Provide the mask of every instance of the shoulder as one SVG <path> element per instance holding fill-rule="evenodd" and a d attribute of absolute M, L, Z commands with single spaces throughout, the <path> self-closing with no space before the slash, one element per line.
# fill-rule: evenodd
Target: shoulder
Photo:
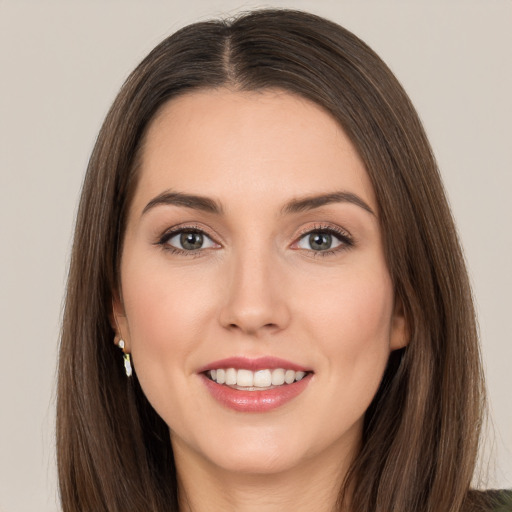
<path fill-rule="evenodd" d="M 507 490 L 497 490 L 477 491 L 473 490 L 469 492 L 465 509 L 464 507 L 464 512 L 512 512 L 512 489 Z"/>
<path fill-rule="evenodd" d="M 487 492 L 490 498 L 491 510 L 493 512 L 512 512 L 512 489 L 508 490 L 492 491 Z"/>

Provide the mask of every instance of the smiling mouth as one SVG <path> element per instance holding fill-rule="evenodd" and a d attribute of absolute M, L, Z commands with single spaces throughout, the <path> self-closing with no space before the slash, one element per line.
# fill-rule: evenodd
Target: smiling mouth
<path fill-rule="evenodd" d="M 246 369 L 226 368 L 228 369 L 220 368 L 204 372 L 207 378 L 218 384 L 242 391 L 263 391 L 289 385 L 299 381 L 312 372 L 296 371 L 289 369 L 278 368 L 272 369 L 264 369 L 253 371 Z"/>

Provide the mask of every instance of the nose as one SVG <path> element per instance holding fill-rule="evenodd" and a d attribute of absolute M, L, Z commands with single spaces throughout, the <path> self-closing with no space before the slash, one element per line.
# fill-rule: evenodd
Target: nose
<path fill-rule="evenodd" d="M 290 320 L 285 273 L 276 258 L 272 257 L 271 250 L 258 250 L 253 247 L 244 249 L 233 255 L 228 264 L 229 268 L 223 303 L 220 312 L 219 321 L 224 328 L 257 337 L 278 332 L 286 328 Z"/>

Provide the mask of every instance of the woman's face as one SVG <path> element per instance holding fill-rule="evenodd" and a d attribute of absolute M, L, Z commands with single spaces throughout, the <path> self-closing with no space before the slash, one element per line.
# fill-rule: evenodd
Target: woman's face
<path fill-rule="evenodd" d="M 339 125 L 316 104 L 282 91 L 236 92 L 222 89 L 189 93 L 166 104 L 150 126 L 142 152 L 140 178 L 129 213 L 121 264 L 121 299 L 114 305 L 117 321 L 145 395 L 169 427 L 176 460 L 194 459 L 207 467 L 250 473 L 270 473 L 291 469 L 308 461 L 323 464 L 351 457 L 359 445 L 364 414 L 377 390 L 391 350 L 404 346 L 406 334 L 400 308 L 395 305 L 392 283 L 385 263 L 375 195 L 362 162 Z"/>

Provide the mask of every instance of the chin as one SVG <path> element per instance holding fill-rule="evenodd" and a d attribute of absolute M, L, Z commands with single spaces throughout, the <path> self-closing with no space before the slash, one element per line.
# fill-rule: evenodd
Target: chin
<path fill-rule="evenodd" d="M 248 475 L 258 475 L 262 476 L 276 474 L 286 472 L 292 470 L 300 464 L 300 459 L 297 453 L 291 454 L 286 450 L 280 449 L 277 446 L 263 449 L 255 447 L 250 449 L 239 447 L 242 449 L 234 448 L 227 453 L 217 454 L 212 454 L 210 462 L 225 471 L 232 473 Z"/>
<path fill-rule="evenodd" d="M 301 464 L 305 443 L 297 443 L 294 434 L 287 435 L 287 432 L 277 432 L 272 429 L 266 431 L 262 427 L 254 429 L 228 429 L 223 431 L 222 435 L 201 436 L 201 438 L 182 440 L 173 439 L 173 448 L 178 449 L 181 453 L 193 451 L 199 464 L 205 463 L 211 467 L 234 474 L 261 475 L 275 474 L 291 470 Z"/>

